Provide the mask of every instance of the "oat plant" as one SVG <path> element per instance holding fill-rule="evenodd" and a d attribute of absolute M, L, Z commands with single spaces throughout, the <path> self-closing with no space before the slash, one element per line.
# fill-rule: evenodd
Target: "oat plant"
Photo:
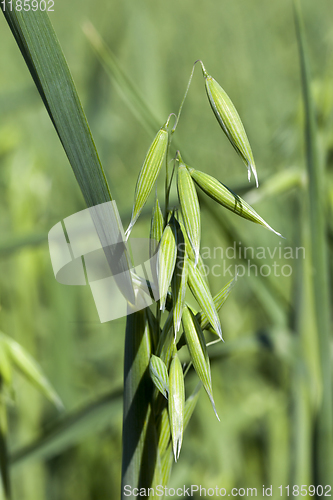
<path fill-rule="evenodd" d="M 215 406 L 208 346 L 223 341 L 219 312 L 231 290 L 233 282 L 221 284 L 221 291 L 213 297 L 200 253 L 201 239 L 201 217 L 197 191 L 201 190 L 219 205 L 250 221 L 257 223 L 276 233 L 253 208 L 221 182 L 210 175 L 208 165 L 200 165 L 200 170 L 187 163 L 186 153 L 174 148 L 173 140 L 193 75 L 194 65 L 184 97 L 177 114 L 171 113 L 157 130 L 138 174 L 131 220 L 126 232 L 127 239 L 151 194 L 155 193 L 149 235 L 151 256 L 156 256 L 156 267 L 152 270 L 153 280 L 147 283 L 149 289 L 157 300 L 152 307 L 133 312 L 129 303 L 125 337 L 123 422 L 122 498 L 135 498 L 134 488 L 139 488 L 141 495 L 153 496 L 168 483 L 173 463 L 179 459 L 185 431 L 198 399 L 201 387 L 217 418 L 219 409 Z M 46 12 L 17 11 L 8 7 L 11 2 L 4 0 L 1 7 L 61 141 L 88 207 L 99 205 L 112 199 L 106 178 L 68 67 Z M 252 151 L 241 120 L 230 98 L 213 77 L 209 74 L 199 60 L 208 101 L 225 135 L 247 168 L 249 181 L 252 173 L 258 187 L 258 179 Z M 195 372 L 199 383 L 193 393 L 188 394 L 187 380 Z M 169 202 L 172 183 L 177 186 L 178 204 L 172 207 Z M 162 194 L 156 189 L 156 180 L 163 175 L 165 188 Z M 197 304 L 197 310 L 187 302 L 187 293 L 192 294 Z M 190 361 L 184 365 L 181 361 L 187 349 Z M 105 228 L 112 233 L 114 228 Z"/>
<path fill-rule="evenodd" d="M 216 296 L 212 297 L 200 251 L 201 239 L 201 217 L 197 189 L 201 190 L 221 206 L 250 221 L 260 224 L 279 235 L 239 196 L 208 173 L 195 169 L 186 163 L 179 150 L 171 158 L 172 142 L 193 74 L 194 65 L 184 99 L 171 127 L 172 114 L 157 133 L 148 151 L 137 180 L 132 218 L 126 232 L 128 238 L 155 184 L 158 175 L 165 175 L 164 201 L 156 195 L 151 218 L 150 238 L 157 256 L 157 285 L 159 293 L 155 314 L 150 308 L 129 316 L 126 332 L 125 359 L 125 380 L 123 434 L 124 443 L 122 489 L 125 498 L 136 487 L 154 495 L 157 485 L 167 485 L 173 462 L 178 460 L 181 450 L 184 432 L 195 405 L 200 387 L 204 389 L 218 419 L 218 413 L 214 401 L 210 362 L 207 347 L 212 343 L 223 341 L 221 324 L 218 313 L 230 292 L 234 281 L 226 284 Z M 252 172 L 258 185 L 257 173 L 250 145 L 240 118 L 230 99 L 222 88 L 207 72 L 202 62 L 198 61 L 201 65 L 208 100 L 223 131 L 247 167 L 249 181 Z M 185 380 L 192 366 L 199 380 L 199 384 L 193 396 L 185 397 Z M 177 185 L 178 203 L 175 207 L 169 205 L 169 195 L 173 181 Z M 188 351 L 190 362 L 182 366 L 180 360 L 183 347 Z M 191 292 L 198 306 L 197 311 L 186 300 L 187 291 Z M 215 335 L 215 340 L 208 342 L 209 334 Z"/>

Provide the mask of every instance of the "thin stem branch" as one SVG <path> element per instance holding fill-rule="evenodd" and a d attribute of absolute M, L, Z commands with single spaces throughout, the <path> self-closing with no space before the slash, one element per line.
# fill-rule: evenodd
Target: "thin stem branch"
<path fill-rule="evenodd" d="M 202 64 L 200 60 L 197 60 L 194 64 L 192 68 L 191 74 L 189 80 L 183 99 L 182 99 L 180 107 L 177 115 L 177 119 L 175 124 L 171 132 L 171 135 L 173 135 L 179 122 L 180 117 L 184 103 L 186 99 L 192 80 L 196 64 L 199 62 Z"/>

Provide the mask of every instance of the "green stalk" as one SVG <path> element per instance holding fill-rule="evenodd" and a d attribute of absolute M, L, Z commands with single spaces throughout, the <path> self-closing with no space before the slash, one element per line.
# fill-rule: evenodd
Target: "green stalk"
<path fill-rule="evenodd" d="M 317 484 L 326 485 L 332 484 L 333 480 L 332 392 L 332 375 L 330 355 L 331 349 L 329 296 L 329 286 L 328 281 L 329 271 L 326 240 L 326 231 L 324 213 L 324 171 L 323 166 L 319 160 L 317 140 L 318 140 L 314 105 L 310 85 L 310 75 L 305 45 L 305 37 L 299 0 L 294 0 L 294 15 L 300 62 L 302 87 L 305 116 L 305 135 L 306 163 L 308 175 L 308 194 L 309 218 L 311 241 L 311 254 L 313 275 L 312 284 L 315 306 L 315 315 L 321 365 L 322 391 L 321 400 L 315 426 L 316 448 L 316 478 Z"/>
<path fill-rule="evenodd" d="M 155 465 L 159 476 L 159 461 L 154 416 L 151 403 L 153 394 L 153 386 L 149 374 L 149 362 L 151 354 L 151 340 L 145 309 L 131 314 L 127 318 L 125 345 L 123 421 L 123 447 L 122 470 L 122 499 L 136 497 L 128 494 L 133 488 L 149 488 L 154 483 Z M 125 486 L 130 487 L 128 493 Z M 161 483 L 157 479 L 157 484 Z"/>
<path fill-rule="evenodd" d="M 296 261 L 293 283 L 293 299 L 294 313 L 289 315 L 290 321 L 289 328 L 296 333 L 294 340 L 296 351 L 291 373 L 291 427 L 290 458 L 291 468 L 289 476 L 289 484 L 313 484 L 313 473 L 312 469 L 313 457 L 313 432 L 316 395 L 321 386 L 321 377 L 319 364 L 318 341 L 317 336 L 313 334 L 315 327 L 314 299 L 312 292 L 311 273 L 311 262 L 309 258 Z M 295 244 L 309 249 L 310 245 L 309 238 L 306 197 L 303 188 L 298 194 L 292 207 L 293 213 L 296 219 Z"/>

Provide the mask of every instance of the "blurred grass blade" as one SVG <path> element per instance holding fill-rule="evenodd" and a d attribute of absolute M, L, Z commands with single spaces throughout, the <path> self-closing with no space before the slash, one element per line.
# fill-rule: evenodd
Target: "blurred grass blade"
<path fill-rule="evenodd" d="M 161 393 L 166 399 L 168 398 L 169 384 L 168 370 L 165 364 L 158 356 L 152 355 L 150 359 L 149 366 L 149 370 L 151 378 L 154 384 Z"/>
<path fill-rule="evenodd" d="M 252 189 L 245 194 L 245 201 L 251 205 L 267 199 L 271 199 L 271 197 L 286 193 L 295 188 L 303 186 L 305 183 L 305 178 L 304 171 L 297 167 L 291 167 L 282 170 L 271 176 L 261 183 L 260 189 Z"/>
<path fill-rule="evenodd" d="M 184 417 L 184 430 L 185 430 L 188 424 L 196 406 L 200 394 L 200 390 L 202 386 L 202 382 L 199 382 L 194 390 L 191 395 L 187 398 L 185 402 Z"/>
<path fill-rule="evenodd" d="M 188 268 L 189 272 L 188 279 L 189 288 L 200 306 L 202 310 L 206 315 L 209 321 L 219 336 L 222 340 L 222 331 L 220 322 L 213 299 L 211 293 L 198 268 L 194 268 L 193 263 L 188 259 Z"/>
<path fill-rule="evenodd" d="M 185 392 L 183 370 L 177 354 L 175 354 L 171 362 L 169 376 L 169 394 L 168 405 L 172 440 L 174 457 L 176 462 L 178 460 L 183 440 L 184 420 Z"/>
<path fill-rule="evenodd" d="M 218 313 L 226 301 L 236 281 L 236 278 L 233 278 L 232 280 L 215 295 L 213 299 L 216 310 Z M 209 327 L 210 323 L 208 318 L 205 312 L 201 311 L 196 316 L 199 323 L 203 331 Z"/>
<path fill-rule="evenodd" d="M 257 278 L 253 276 L 253 280 L 250 278 L 250 283 L 251 287 L 256 287 L 259 282 L 263 293 L 258 296 L 259 301 L 261 302 L 261 297 L 268 294 L 271 300 L 271 304 L 281 320 L 285 321 L 285 310 L 292 312 L 289 299 L 286 293 L 286 287 L 281 286 L 280 282 L 275 280 L 273 281 L 270 276 L 264 278 L 259 273 Z M 244 235 L 238 230 L 236 225 L 233 223 L 232 218 L 229 213 L 225 214 L 229 217 L 225 217 L 221 220 L 220 212 L 216 205 L 208 202 L 206 197 L 201 196 L 200 201 L 202 208 L 207 210 L 211 218 L 211 220 L 215 222 L 215 226 L 227 239 L 228 245 L 233 245 L 235 241 L 242 241 L 242 247 L 248 246 L 246 240 L 244 242 Z M 252 262 L 256 264 L 259 270 L 261 264 L 259 259 L 254 256 Z M 244 255 L 242 255 L 241 259 L 245 265 L 247 265 L 247 261 Z M 257 294 L 256 288 L 254 288 L 254 293 Z M 266 311 L 270 314 L 269 310 Z M 265 307 L 265 302 L 263 304 Z"/>
<path fill-rule="evenodd" d="M 305 33 L 299 0 L 294 0 L 294 18 L 299 52 L 305 119 L 304 131 L 305 135 L 306 162 L 308 177 L 309 221 L 310 222 L 313 295 L 315 300 L 315 307 L 316 323 L 321 363 L 321 370 L 323 389 L 319 410 L 316 422 L 316 470 L 318 484 L 333 484 L 333 430 L 331 344 L 329 287 L 328 278 L 330 274 L 327 251 L 325 219 L 324 220 L 325 209 L 324 188 L 325 184 L 324 169 L 319 159 L 316 114 L 311 89 L 311 81 L 305 41 Z"/>
<path fill-rule="evenodd" d="M 8 350 L 7 343 L 0 332 L 0 390 L 4 386 L 10 387 L 12 382 L 12 369 L 11 362 Z"/>
<path fill-rule="evenodd" d="M 182 320 L 186 341 L 194 368 L 206 391 L 212 404 L 215 414 L 219 420 L 216 410 L 215 403 L 213 397 L 211 375 L 210 365 L 204 335 L 197 320 L 190 309 L 185 305 Z"/>
<path fill-rule="evenodd" d="M 0 257 L 2 257 L 13 253 L 14 252 L 26 247 L 42 245 L 43 244 L 47 244 L 47 234 L 38 233 L 35 233 L 22 236 L 12 235 L 6 238 L 0 242 Z"/>
<path fill-rule="evenodd" d="M 240 197 L 234 193 L 222 183 L 213 177 L 203 172 L 195 170 L 191 167 L 190 172 L 191 176 L 199 187 L 210 197 L 215 201 L 229 210 L 246 219 L 264 226 L 271 231 L 280 236 L 282 236 L 277 232 L 262 219 L 253 208 L 249 205 Z"/>
<path fill-rule="evenodd" d="M 24 58 L 64 148 L 69 160 L 88 207 L 110 201 L 111 195 L 88 124 L 73 82 L 70 72 L 53 28 L 46 12 L 39 9 L 35 12 L 31 11 L 17 10 L 11 7 L 11 1 L 5 0 L 0 5 L 6 19 Z"/>
<path fill-rule="evenodd" d="M 195 187 L 187 168 L 180 158 L 180 163 L 178 167 L 177 184 L 179 201 L 180 203 L 182 214 L 187 235 L 194 252 L 195 258 L 195 265 L 197 265 L 200 248 L 201 225 L 200 210 L 199 203 Z"/>
<path fill-rule="evenodd" d="M 54 422 L 42 436 L 27 446 L 13 452 L 11 456 L 11 463 L 12 467 L 18 466 L 30 461 L 41 460 L 46 460 L 60 454 L 69 448 L 83 441 L 85 437 L 95 433 L 109 426 L 112 422 L 118 418 L 121 413 L 122 396 L 123 392 L 121 387 L 104 396 L 81 409 L 69 413 L 65 416 Z"/>
<path fill-rule="evenodd" d="M 116 57 L 109 46 L 107 46 L 93 25 L 89 21 L 83 25 L 83 30 L 105 70 L 112 78 L 120 95 L 121 95 L 128 107 L 150 135 L 155 133 L 159 125 L 159 121 L 152 113 L 143 97 L 139 93 L 135 85 L 121 67 Z"/>
<path fill-rule="evenodd" d="M 43 373 L 40 367 L 32 357 L 24 350 L 22 346 L 7 336 L 1 333 L 1 340 L 6 344 L 8 355 L 12 363 L 21 371 L 23 375 L 39 389 L 41 393 L 51 401 L 59 410 L 63 410 L 63 405 L 59 397 Z"/>

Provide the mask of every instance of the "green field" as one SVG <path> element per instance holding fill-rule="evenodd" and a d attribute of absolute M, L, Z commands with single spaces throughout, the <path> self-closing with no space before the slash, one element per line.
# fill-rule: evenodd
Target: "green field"
<path fill-rule="evenodd" d="M 259 188 L 248 182 L 246 168 L 219 127 L 207 100 L 201 70 L 197 65 L 170 153 L 173 158 L 178 147 L 187 165 L 216 177 L 248 202 L 283 238 L 224 209 L 199 192 L 202 230 L 201 250 L 212 294 L 216 294 L 238 272 L 236 283 L 220 314 L 224 343 L 209 347 L 215 404 L 221 422 L 216 419 L 207 395 L 203 391 L 185 433 L 179 460 L 174 464 L 168 486 L 175 489 L 197 485 L 212 489 L 255 488 L 260 499 L 264 488 L 272 487 L 272 498 L 288 498 L 305 484 L 304 498 L 324 496 L 333 485 L 332 350 L 332 318 L 333 182 L 333 37 L 331 0 L 300 0 L 303 22 L 301 45 L 297 37 L 292 1 L 236 0 L 177 1 L 125 0 L 121 2 L 56 0 L 50 18 L 65 55 L 90 126 L 109 186 L 125 227 L 130 223 L 137 176 L 150 144 L 170 113 L 178 113 L 194 62 L 199 59 L 230 96 L 245 126 L 257 166 Z M 6 363 L 0 351 L 0 469 L 3 480 L 9 473 L 13 500 L 109 500 L 121 497 L 122 400 L 125 318 L 101 324 L 89 287 L 58 284 L 53 274 L 47 240 L 48 231 L 61 220 L 87 207 L 63 148 L 4 16 L 0 17 L 0 331 L 20 344 L 39 364 L 66 408 L 60 411 L 32 384 L 23 370 L 13 370 L 12 383 L 6 383 Z M 148 237 L 154 198 L 152 193 L 132 233 L 137 238 Z M 198 381 L 193 369 L 188 373 L 187 395 Z M 170 206 L 178 206 L 176 187 L 171 188 Z M 164 181 L 160 179 L 157 188 L 162 206 Z M 0 486 L 0 499 L 9 500 L 4 491 Z M 316 485 L 328 486 L 322 496 Z M 305 55 L 306 73 L 299 48 Z M 180 361 L 189 360 L 185 351 Z"/>

